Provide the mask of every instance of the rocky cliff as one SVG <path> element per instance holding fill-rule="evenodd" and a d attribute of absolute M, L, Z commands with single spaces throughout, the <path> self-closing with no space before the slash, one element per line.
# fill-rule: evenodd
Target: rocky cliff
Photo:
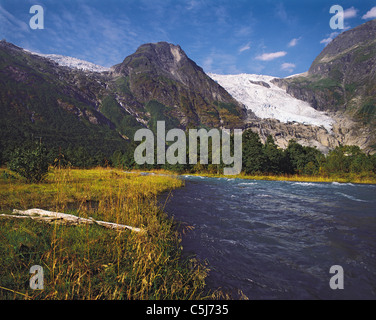
<path fill-rule="evenodd" d="M 211 127 L 232 127 L 241 126 L 246 114 L 245 108 L 234 99 L 219 85 L 204 73 L 201 67 L 197 66 L 195 62 L 188 58 L 184 51 L 178 46 L 164 42 L 152 44 L 146 44 L 139 47 L 135 53 L 129 56 L 120 64 L 113 67 L 112 75 L 116 80 L 125 83 L 124 89 L 130 91 L 137 101 L 147 105 L 151 101 L 157 101 L 165 107 L 170 116 L 178 120 L 181 127 L 197 126 L 204 125 Z"/>
<path fill-rule="evenodd" d="M 324 49 L 313 62 L 307 74 L 284 79 L 276 79 L 272 82 L 283 88 L 293 96 L 309 103 L 317 110 L 331 112 L 334 118 L 338 118 L 339 122 L 345 125 L 344 129 L 355 135 L 350 138 L 354 143 L 360 145 L 367 140 L 365 149 L 372 151 L 376 150 L 376 139 L 375 135 L 376 119 L 376 20 L 372 20 L 341 34 L 331 42 Z"/>

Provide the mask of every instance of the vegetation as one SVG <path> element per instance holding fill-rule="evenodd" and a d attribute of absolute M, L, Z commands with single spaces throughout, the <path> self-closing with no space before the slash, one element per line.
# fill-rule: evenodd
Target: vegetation
<path fill-rule="evenodd" d="M 224 165 L 202 164 L 190 165 L 138 166 L 134 162 L 132 149 L 125 153 L 119 150 L 100 168 L 85 170 L 71 168 L 72 163 L 81 168 L 92 167 L 100 161 L 81 149 L 64 153 L 47 150 L 39 142 L 28 148 L 18 149 L 12 154 L 8 169 L 0 169 L 0 214 L 10 214 L 13 208 L 22 209 L 37 208 L 74 214 L 82 217 L 124 224 L 145 229 L 141 233 L 107 230 L 97 225 L 83 226 L 67 226 L 56 221 L 47 225 L 32 220 L 0 218 L 0 262 L 2 266 L 0 273 L 0 299 L 198 299 L 208 297 L 205 287 L 206 267 L 192 258 L 183 258 L 180 243 L 181 228 L 163 212 L 163 208 L 157 203 L 157 196 L 162 193 L 183 186 L 183 181 L 171 175 L 142 176 L 133 169 L 168 169 L 182 173 L 206 175 L 221 177 Z M 235 177 L 247 179 L 310 181 L 328 182 L 332 181 L 347 182 L 376 183 L 376 155 L 367 155 L 356 146 L 339 146 L 326 156 L 314 148 L 303 146 L 292 140 L 285 150 L 279 148 L 270 135 L 263 144 L 258 135 L 249 130 L 243 133 L 243 172 Z M 44 268 L 45 290 L 31 290 L 28 285 L 29 272 L 31 265 L 40 265 Z M 221 293 L 214 292 L 209 297 L 221 297 Z M 49 169 L 46 173 L 46 164 L 52 164 Z M 122 169 L 132 169 L 130 173 Z"/>
<path fill-rule="evenodd" d="M 63 69 L 56 70 L 55 64 L 20 51 L 9 51 L 1 46 L 0 51 L 0 115 L 0 138 L 1 142 L 0 157 L 4 163 L 8 162 L 16 146 L 20 147 L 34 139 L 43 143 L 50 152 L 53 148 L 55 153 L 59 153 L 59 149 L 64 154 L 70 149 L 83 149 L 94 158 L 101 154 L 108 158 L 116 149 L 127 150 L 128 142 L 121 137 L 113 124 L 98 111 L 97 105 L 93 102 L 94 98 L 92 92 L 99 92 L 101 87 L 98 80 L 99 75 L 92 75 L 90 79 L 82 72 L 77 70 L 68 71 Z M 135 125 L 136 120 L 125 114 L 123 119 L 119 124 L 119 131 L 123 130 L 124 124 Z M 129 131 L 122 134 L 130 135 Z M 107 106 L 109 110 L 111 106 Z"/>
<path fill-rule="evenodd" d="M 197 299 L 204 298 L 204 286 L 207 269 L 194 259 L 183 258 L 180 243 L 180 237 L 174 221 L 168 217 L 157 203 L 157 195 L 182 186 L 184 182 L 172 176 L 140 176 L 140 174 L 127 174 L 120 170 L 99 168 L 88 170 L 54 168 L 50 170 L 45 182 L 38 184 L 25 184 L 24 180 L 7 170 L 0 168 L 0 213 L 9 214 L 13 208 L 25 209 L 35 207 L 139 227 L 144 228 L 145 232 L 118 231 L 108 230 L 96 225 L 86 226 L 67 226 L 54 221 L 51 225 L 30 220 L 0 218 L 0 299 Z M 44 290 L 31 290 L 29 286 L 29 268 L 34 265 L 41 265 L 44 270 Z"/>
<path fill-rule="evenodd" d="M 135 132 L 142 127 L 135 118 L 124 110 L 119 104 L 114 97 L 109 95 L 105 97 L 102 101 L 102 106 L 100 110 L 110 121 L 116 125 L 118 132 L 125 136 L 129 139 L 133 138 Z"/>
<path fill-rule="evenodd" d="M 26 179 L 26 181 L 30 183 L 34 182 L 35 183 L 41 182 L 46 177 L 48 170 L 47 153 L 45 148 L 40 144 L 35 144 L 27 148 L 17 148 L 11 156 L 11 160 L 8 165 L 11 170 L 19 174 Z"/>
<path fill-rule="evenodd" d="M 156 134 L 157 130 L 157 121 L 165 121 L 166 130 L 169 130 L 175 128 L 179 126 L 179 121 L 175 118 L 174 118 L 170 115 L 173 110 L 170 108 L 162 104 L 155 100 L 152 100 L 147 103 L 145 108 L 150 114 L 149 126 L 152 131 Z"/>
<path fill-rule="evenodd" d="M 308 180 L 317 181 L 346 181 L 372 183 L 376 183 L 376 155 L 365 154 L 358 146 L 339 146 L 325 155 L 315 148 L 301 145 L 294 140 L 290 141 L 286 149 L 281 149 L 276 145 L 272 136 L 269 136 L 264 144 L 257 133 L 248 130 L 243 133 L 242 168 L 242 176 L 263 177 L 270 180 L 273 175 L 277 179 L 285 178 L 287 181 L 291 177 Z M 166 169 L 180 173 L 203 174 L 209 174 L 220 175 L 223 171 L 224 164 L 213 165 L 209 156 L 209 164 L 203 164 L 199 163 L 195 165 L 186 164 L 182 165 L 178 164 L 174 165 L 156 165 L 152 166 L 148 165 L 139 166 L 134 163 L 132 152 L 123 153 L 120 151 L 116 151 L 110 161 L 114 166 L 124 168 L 134 168 L 148 170 L 153 168 Z M 209 141 L 209 154 L 211 154 L 211 144 Z"/>

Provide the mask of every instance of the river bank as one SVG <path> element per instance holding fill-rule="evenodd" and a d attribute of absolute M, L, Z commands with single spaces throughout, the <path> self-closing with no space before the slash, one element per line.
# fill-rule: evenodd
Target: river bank
<path fill-rule="evenodd" d="M 128 174 L 119 169 L 104 168 L 88 169 L 64 169 L 52 168 L 44 182 L 36 184 L 28 184 L 16 174 L 6 169 L 0 169 L 0 221 L 0 300 L 26 299 L 31 300 L 57 299 L 62 300 L 116 300 L 120 299 L 133 300 L 161 300 L 200 299 L 206 297 L 204 292 L 207 269 L 194 259 L 182 259 L 181 237 L 176 228 L 175 223 L 160 207 L 157 202 L 158 195 L 183 187 L 185 182 L 173 175 L 154 175 Z M 120 231 L 109 230 L 97 225 L 74 226 L 60 223 L 56 220 L 50 224 L 29 219 L 16 219 L 5 216 L 11 214 L 13 209 L 24 209 L 37 208 L 66 213 L 85 218 L 127 225 L 146 230 L 146 232 Z M 29 269 L 34 265 L 42 266 L 44 271 L 44 290 L 33 290 L 26 284 L 30 277 Z"/>
<path fill-rule="evenodd" d="M 353 175 L 349 174 L 349 175 L 327 177 L 321 176 L 292 175 L 247 175 L 243 173 L 236 175 L 226 175 L 207 173 L 204 172 L 200 173 L 188 173 L 182 175 L 199 176 L 215 178 L 233 178 L 249 180 L 279 181 L 304 182 L 323 182 L 330 183 L 334 182 L 343 183 L 368 184 L 376 184 L 376 177 L 372 177 L 370 176 L 366 177 Z"/>

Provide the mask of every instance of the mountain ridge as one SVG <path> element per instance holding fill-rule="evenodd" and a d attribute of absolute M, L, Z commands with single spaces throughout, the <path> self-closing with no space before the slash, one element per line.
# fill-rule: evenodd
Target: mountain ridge
<path fill-rule="evenodd" d="M 101 73 L 64 66 L 49 58 L 31 53 L 5 41 L 0 41 L 0 114 L 0 134 L 3 148 L 8 153 L 16 146 L 33 137 L 40 137 L 47 145 L 65 149 L 71 145 L 80 146 L 109 155 L 115 151 L 128 149 L 136 130 L 147 127 L 155 129 L 156 120 L 165 120 L 167 128 L 176 127 L 184 129 L 191 127 L 224 127 L 231 128 L 243 125 L 246 114 L 245 108 L 209 77 L 176 46 L 165 43 L 139 47 L 145 52 L 136 51 L 135 55 L 128 56 L 121 64 Z M 170 53 L 166 52 L 156 55 L 144 50 L 157 45 L 164 51 L 168 48 Z M 138 64 L 135 58 L 143 61 L 147 64 Z M 170 69 L 161 68 L 161 64 L 166 64 Z"/>
<path fill-rule="evenodd" d="M 356 84 L 346 82 L 354 68 L 355 63 L 350 63 L 341 69 L 337 64 L 347 59 L 360 63 L 367 70 L 375 70 L 374 40 L 367 41 L 374 31 L 375 21 L 353 29 L 355 34 L 361 29 L 363 39 L 359 45 L 347 43 L 348 34 L 344 33 L 332 41 L 315 60 L 307 73 L 281 79 L 258 75 L 239 75 L 252 90 L 246 94 L 258 93 L 251 99 L 245 100 L 232 89 L 245 89 L 246 85 L 233 84 L 232 88 L 218 81 L 221 75 L 207 75 L 202 68 L 187 56 L 180 46 L 164 42 L 144 44 L 120 63 L 110 68 L 105 68 L 76 58 L 32 53 L 5 41 L 0 41 L 0 81 L 2 85 L 0 101 L 2 115 L 0 133 L 8 149 L 30 136 L 42 136 L 50 144 L 68 146 L 73 140 L 75 145 L 84 145 L 108 154 L 117 149 L 127 149 L 136 130 L 147 127 L 155 130 L 156 121 L 165 120 L 167 129 L 175 127 L 186 129 L 194 127 L 215 128 L 249 128 L 258 133 L 264 141 L 270 133 L 280 147 L 286 147 L 289 140 L 294 139 L 304 145 L 316 146 L 325 153 L 341 144 L 354 144 L 372 153 L 376 147 L 374 120 L 359 116 L 359 109 L 373 117 L 375 92 L 373 73 L 359 76 L 364 83 L 358 88 Z M 367 100 L 366 104 L 353 111 L 348 103 L 342 103 L 346 101 Z"/>
<path fill-rule="evenodd" d="M 141 45 L 135 53 L 125 58 L 123 62 L 112 67 L 112 74 L 126 79 L 130 89 L 139 102 L 146 103 L 152 100 L 156 100 L 170 108 L 171 113 L 178 119 L 182 127 L 196 126 L 201 123 L 208 126 L 219 127 L 223 126 L 230 127 L 241 125 L 241 120 L 246 118 L 245 108 L 212 79 L 206 75 L 202 68 L 189 58 L 180 47 L 166 42 L 160 42 Z"/>
<path fill-rule="evenodd" d="M 371 20 L 357 27 L 344 32 L 339 35 L 324 48 L 314 61 L 306 74 L 284 79 L 274 79 L 273 83 L 283 88 L 291 95 L 310 104 L 317 110 L 335 113 L 340 117 L 344 117 L 353 122 L 350 129 L 353 135 L 360 135 L 364 140 L 368 134 L 368 140 L 363 148 L 370 152 L 374 152 L 376 148 L 376 35 L 376 20 Z M 365 128 L 366 133 L 362 134 Z"/>

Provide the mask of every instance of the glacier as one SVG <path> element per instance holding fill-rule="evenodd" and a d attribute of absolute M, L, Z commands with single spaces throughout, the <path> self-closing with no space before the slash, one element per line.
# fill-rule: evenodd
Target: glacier
<path fill-rule="evenodd" d="M 209 73 L 207 74 L 233 96 L 236 100 L 245 105 L 247 109 L 251 110 L 258 118 L 264 119 L 269 118 L 276 119 L 283 123 L 294 122 L 317 126 L 323 126 L 327 131 L 331 132 L 334 121 L 330 116 L 325 113 L 316 110 L 308 103 L 297 99 L 288 94 L 285 90 L 275 85 L 271 82 L 275 77 L 263 75 L 250 74 L 224 75 Z"/>
<path fill-rule="evenodd" d="M 91 72 L 106 72 L 110 70 L 110 68 L 108 68 L 86 61 L 71 57 L 67 56 L 60 55 L 54 54 L 46 54 L 38 53 L 23 49 L 26 51 L 32 54 L 40 56 L 54 61 L 61 66 L 70 67 L 68 68 Z"/>

